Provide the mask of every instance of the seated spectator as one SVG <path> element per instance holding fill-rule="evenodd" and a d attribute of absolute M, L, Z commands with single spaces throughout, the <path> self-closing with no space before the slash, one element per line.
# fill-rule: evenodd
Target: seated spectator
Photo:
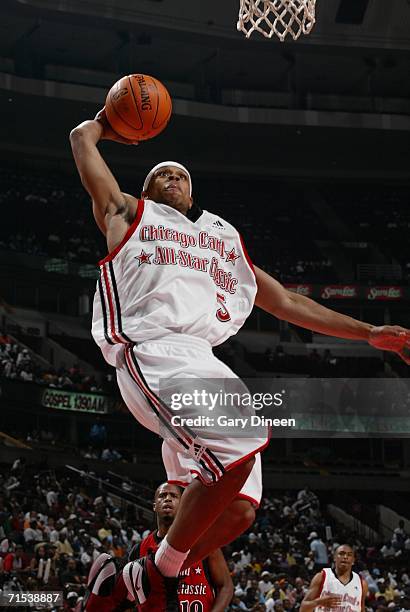
<path fill-rule="evenodd" d="M 380 550 L 384 558 L 388 559 L 394 557 L 396 553 L 396 551 L 394 547 L 391 542 L 392 541 L 387 541 Z"/>
<path fill-rule="evenodd" d="M 24 538 L 27 546 L 29 550 L 33 550 L 36 543 L 43 541 L 43 532 L 39 529 L 37 521 L 33 519 L 30 523 L 29 527 L 24 530 Z"/>
<path fill-rule="evenodd" d="M 271 574 L 267 571 L 263 571 L 261 575 L 261 579 L 258 584 L 258 587 L 260 592 L 264 597 L 268 591 L 269 591 L 273 588 L 273 584 L 271 581 Z"/>
<path fill-rule="evenodd" d="M 75 559 L 69 558 L 66 565 L 65 569 L 62 570 L 60 574 L 60 584 L 65 587 L 67 587 L 67 585 L 81 587 L 83 580 L 81 575 L 77 568 L 77 564 Z"/>
<path fill-rule="evenodd" d="M 56 549 L 58 555 L 73 555 L 73 549 L 71 544 L 67 538 L 67 533 L 65 527 L 59 532 L 58 539 L 54 545 Z"/>
<path fill-rule="evenodd" d="M 31 571 L 30 562 L 28 557 L 25 553 L 22 545 L 16 545 L 14 551 L 8 553 L 5 557 L 3 563 L 3 572 L 27 572 Z"/>

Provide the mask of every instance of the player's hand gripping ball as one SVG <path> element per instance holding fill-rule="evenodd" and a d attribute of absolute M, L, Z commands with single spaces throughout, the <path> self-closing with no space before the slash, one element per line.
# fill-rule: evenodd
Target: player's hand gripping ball
<path fill-rule="evenodd" d="M 152 76 L 140 74 L 133 74 L 124 77 L 117 81 L 109 91 L 106 99 L 105 110 L 108 121 L 114 131 L 121 136 L 128 140 L 135 141 L 147 140 L 154 137 L 164 130 L 171 116 L 172 110 L 172 104 L 170 96 L 164 85 Z"/>

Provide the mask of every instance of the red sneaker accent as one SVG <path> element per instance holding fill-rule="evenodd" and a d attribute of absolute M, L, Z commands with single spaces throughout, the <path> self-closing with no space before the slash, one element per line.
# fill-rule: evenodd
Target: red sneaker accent
<path fill-rule="evenodd" d="M 118 565 L 118 561 L 107 554 L 103 553 L 95 560 L 90 569 L 87 585 L 87 592 L 81 604 L 81 610 L 84 612 L 112 612 L 124 609 L 124 606 L 128 600 L 128 591 L 123 580 L 121 571 Z"/>
<path fill-rule="evenodd" d="M 141 612 L 179 612 L 178 589 L 179 577 L 171 578 L 165 577 L 160 573 L 155 564 L 153 555 L 149 555 L 136 561 L 128 563 L 123 570 L 123 578 L 130 596 L 140 607 Z"/>

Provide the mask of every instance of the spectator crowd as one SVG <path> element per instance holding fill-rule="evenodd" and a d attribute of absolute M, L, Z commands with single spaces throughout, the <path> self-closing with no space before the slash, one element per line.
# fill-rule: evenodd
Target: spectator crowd
<path fill-rule="evenodd" d="M 67 368 L 63 365 L 56 369 L 42 365 L 36 357 L 28 348 L 24 347 L 12 338 L 5 334 L 0 334 L 0 377 L 25 382 L 33 382 L 54 388 L 84 392 L 103 392 L 104 390 L 101 384 L 97 381 L 96 376 L 85 374 L 77 364 Z"/>
<path fill-rule="evenodd" d="M 5 588 L 64 591 L 64 610 L 72 610 L 84 594 L 87 575 L 91 565 L 102 551 L 124 560 L 132 547 L 148 534 L 153 524 L 143 518 L 142 508 L 150 505 L 154 491 L 125 479 L 121 488 L 125 495 L 132 490 L 141 502 L 139 507 L 95 486 L 89 475 L 73 476 L 66 472 L 41 471 L 17 458 L 12 466 L 3 464 L 0 479 L 0 584 Z M 269 611 L 282 612 L 298 611 L 313 574 L 332 564 L 332 555 L 338 544 L 349 542 L 356 550 L 356 568 L 369 584 L 369 595 L 366 605 L 368 612 L 402 612 L 410 609 L 410 577 L 407 569 L 410 557 L 410 536 L 406 531 L 404 522 L 400 522 L 390 541 L 377 545 L 361 540 L 330 519 L 315 493 L 306 488 L 297 493 L 283 492 L 270 492 L 264 497 L 253 527 L 224 550 L 234 585 L 234 596 L 229 610 L 259 612 Z"/>

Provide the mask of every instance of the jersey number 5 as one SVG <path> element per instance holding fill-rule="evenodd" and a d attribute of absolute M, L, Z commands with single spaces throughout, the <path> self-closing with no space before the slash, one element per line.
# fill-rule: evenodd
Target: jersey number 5
<path fill-rule="evenodd" d="M 216 312 L 216 316 L 219 321 L 224 322 L 231 320 L 231 317 L 225 305 L 226 301 L 226 300 L 225 296 L 219 293 L 216 294 L 217 298 L 217 302 L 222 306 Z"/>

